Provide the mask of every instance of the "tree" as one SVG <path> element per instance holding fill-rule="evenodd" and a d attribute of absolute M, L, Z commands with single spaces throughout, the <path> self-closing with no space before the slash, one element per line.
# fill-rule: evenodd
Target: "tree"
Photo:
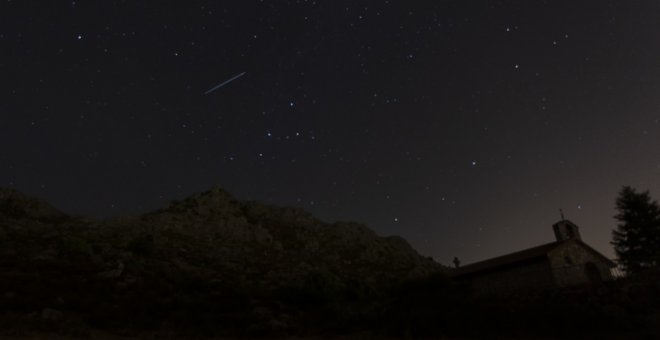
<path fill-rule="evenodd" d="M 620 192 L 616 202 L 618 213 L 614 218 L 618 221 L 617 229 L 613 231 L 613 245 L 620 262 L 627 272 L 634 273 L 647 268 L 660 266 L 660 207 L 657 201 L 651 199 L 648 190 L 640 193 L 628 186 L 624 186 Z"/>

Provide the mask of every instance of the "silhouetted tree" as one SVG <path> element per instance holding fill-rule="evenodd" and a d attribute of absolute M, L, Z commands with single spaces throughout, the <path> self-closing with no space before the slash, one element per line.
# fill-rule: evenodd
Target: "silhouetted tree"
<path fill-rule="evenodd" d="M 618 221 L 617 229 L 613 231 L 613 243 L 617 255 L 621 263 L 627 271 L 633 273 L 649 267 L 658 267 L 660 263 L 660 207 L 657 201 L 651 199 L 648 190 L 640 193 L 628 186 L 624 186 L 620 192 L 616 202 L 618 213 L 615 217 Z"/>

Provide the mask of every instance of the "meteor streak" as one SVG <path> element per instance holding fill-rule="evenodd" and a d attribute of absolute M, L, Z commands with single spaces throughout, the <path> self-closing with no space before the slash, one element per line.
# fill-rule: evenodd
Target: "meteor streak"
<path fill-rule="evenodd" d="M 247 72 L 243 72 L 233 77 L 214 87 L 208 90 L 203 94 L 206 95 L 220 88 L 237 79 L 243 76 Z"/>

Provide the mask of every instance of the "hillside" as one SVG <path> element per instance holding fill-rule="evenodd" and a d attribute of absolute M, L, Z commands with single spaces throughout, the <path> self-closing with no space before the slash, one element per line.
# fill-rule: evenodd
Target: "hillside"
<path fill-rule="evenodd" d="M 134 338 L 235 338 L 239 337 L 358 338 L 567 338 L 657 338 L 660 334 L 660 274 L 657 270 L 596 286 L 587 286 L 503 296 L 476 297 L 466 285 L 446 279 L 446 268 L 420 255 L 401 237 L 380 237 L 363 225 L 352 223 L 323 223 L 301 209 L 238 201 L 223 190 L 215 188 L 149 213 L 101 220 L 69 216 L 41 200 L 32 198 L 10 189 L 0 189 L 0 336 L 49 338 L 55 336 L 109 339 Z"/>
<path fill-rule="evenodd" d="M 403 239 L 397 236 L 381 237 L 365 226 L 355 223 L 323 223 L 299 208 L 276 207 L 254 202 L 239 202 L 219 187 L 143 215 L 99 220 L 68 216 L 42 201 L 9 189 L 0 189 L 0 283 L 2 323 L 0 329 L 11 328 L 15 325 L 85 333 L 89 328 L 140 330 L 170 329 L 229 334 L 288 332 L 292 329 L 304 329 L 318 320 L 319 307 L 337 301 L 350 302 L 381 295 L 404 282 L 442 271 L 442 266 L 420 255 Z"/>

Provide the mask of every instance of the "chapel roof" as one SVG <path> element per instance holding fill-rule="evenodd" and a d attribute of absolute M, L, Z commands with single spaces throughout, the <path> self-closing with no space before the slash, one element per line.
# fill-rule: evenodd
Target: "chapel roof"
<path fill-rule="evenodd" d="M 547 254 L 554 249 L 567 242 L 575 242 L 581 246 L 586 250 L 594 254 L 602 259 L 612 267 L 616 265 L 613 262 L 600 253 L 583 242 L 579 240 L 574 239 L 566 241 L 557 241 L 545 244 L 504 255 L 478 262 L 454 269 L 450 272 L 450 276 L 455 278 L 472 276 L 484 273 L 512 267 L 525 264 L 533 263 L 547 259 Z"/>

